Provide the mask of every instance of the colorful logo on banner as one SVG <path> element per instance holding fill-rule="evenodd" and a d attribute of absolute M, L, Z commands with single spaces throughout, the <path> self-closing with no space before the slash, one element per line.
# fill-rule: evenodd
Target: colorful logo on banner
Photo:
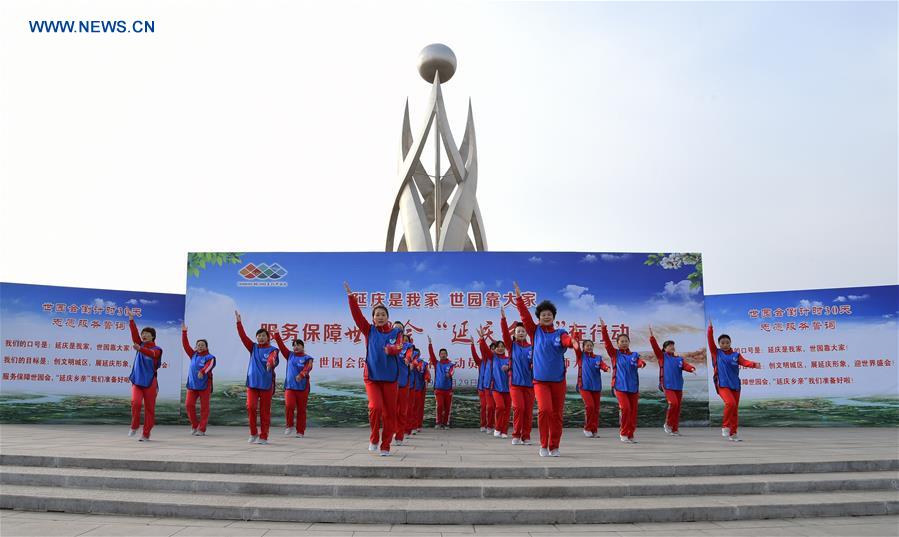
<path fill-rule="evenodd" d="M 249 263 L 242 268 L 238 272 L 244 279 L 249 281 L 238 282 L 238 286 L 287 286 L 287 282 L 280 281 L 287 275 L 287 270 L 277 263 L 268 264 L 264 263 L 255 264 Z"/>

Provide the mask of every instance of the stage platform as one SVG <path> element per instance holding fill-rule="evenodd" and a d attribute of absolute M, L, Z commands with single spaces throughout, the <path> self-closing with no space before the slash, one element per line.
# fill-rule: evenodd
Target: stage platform
<path fill-rule="evenodd" d="M 152 442 L 141 443 L 127 436 L 127 426 L 1 425 L 0 430 L 0 507 L 30 510 L 232 520 L 389 524 L 553 524 L 711 521 L 830 516 L 899 515 L 899 430 L 892 428 L 843 428 L 821 429 L 751 428 L 741 431 L 742 443 L 727 442 L 715 428 L 685 429 L 682 437 L 671 437 L 656 429 L 638 429 L 636 445 L 621 444 L 614 430 L 600 431 L 601 439 L 587 439 L 577 430 L 565 430 L 559 458 L 539 458 L 536 446 L 518 446 L 471 429 L 425 430 L 383 458 L 367 451 L 367 429 L 310 429 L 305 438 L 284 437 L 282 428 L 274 429 L 268 446 L 246 444 L 247 430 L 241 427 L 213 427 L 205 437 L 192 437 L 186 427 L 161 426 L 154 429 Z"/>

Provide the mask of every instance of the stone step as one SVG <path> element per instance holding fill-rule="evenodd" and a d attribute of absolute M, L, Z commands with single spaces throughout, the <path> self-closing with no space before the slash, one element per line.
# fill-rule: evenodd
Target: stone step
<path fill-rule="evenodd" d="M 504 463 L 473 465 L 455 465 L 407 464 L 400 457 L 374 458 L 364 464 L 322 464 L 208 461 L 165 459 L 92 457 L 86 456 L 54 456 L 0 453 L 0 466 L 28 466 L 62 468 L 82 468 L 168 472 L 328 477 L 402 479 L 517 479 L 540 478 L 609 478 L 719 476 L 880 471 L 899 470 L 899 458 L 850 460 L 742 462 L 732 463 L 636 464 L 572 465 L 564 457 L 557 459 L 540 459 L 526 465 L 511 465 Z"/>
<path fill-rule="evenodd" d="M 881 491 L 775 494 L 601 498 L 423 499 L 382 498 L 357 498 L 339 499 L 328 497 L 250 495 L 221 495 L 181 492 L 160 492 L 4 485 L 0 494 L 0 508 L 12 508 L 28 510 L 217 519 L 310 522 L 419 524 L 548 524 L 660 522 L 899 514 L 899 491 Z M 721 488 L 731 485 L 725 480 Z"/>
<path fill-rule="evenodd" d="M 2 466 L 0 470 L 0 484 L 5 485 L 100 489 L 188 492 L 204 494 L 226 494 L 358 498 L 610 498 L 636 496 L 717 495 L 723 490 L 721 476 L 696 476 L 588 479 L 580 478 L 552 479 L 396 479 L 297 477 L 289 476 L 168 472 L 74 468 L 48 468 L 24 466 Z M 730 476 L 726 489 L 731 495 L 849 491 L 899 490 L 899 471 L 873 471 L 869 472 L 851 472 Z"/>

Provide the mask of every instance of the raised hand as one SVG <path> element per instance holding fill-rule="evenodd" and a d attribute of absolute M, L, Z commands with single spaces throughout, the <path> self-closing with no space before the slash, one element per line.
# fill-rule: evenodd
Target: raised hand
<path fill-rule="evenodd" d="M 352 292 L 348 282 L 344 281 L 343 283 L 344 287 L 345 290 L 348 295 L 352 294 Z"/>
<path fill-rule="evenodd" d="M 518 283 L 516 282 L 518 281 L 513 281 L 514 290 L 515 290 L 516 297 L 521 297 L 521 291 Z"/>
<path fill-rule="evenodd" d="M 650 337 L 654 337 L 653 331 L 651 325 L 649 325 L 649 333 Z"/>
<path fill-rule="evenodd" d="M 600 326 L 601 328 L 605 328 L 607 326 L 601 316 L 600 318 Z"/>
<path fill-rule="evenodd" d="M 132 312 L 130 308 L 126 311 L 128 311 L 128 315 L 129 321 L 133 321 L 134 319 L 133 313 Z"/>
<path fill-rule="evenodd" d="M 504 306 L 503 304 L 501 307 L 501 318 L 504 319 L 506 318 Z"/>
<path fill-rule="evenodd" d="M 181 325 L 181 329 L 183 332 L 187 332 L 188 330 L 185 323 L 183 321 Z"/>
<path fill-rule="evenodd" d="M 432 344 L 432 340 L 429 334 L 428 337 L 428 341 L 429 345 Z"/>
<path fill-rule="evenodd" d="M 234 311 L 236 320 L 237 323 L 241 323 L 241 316 L 237 310 Z"/>

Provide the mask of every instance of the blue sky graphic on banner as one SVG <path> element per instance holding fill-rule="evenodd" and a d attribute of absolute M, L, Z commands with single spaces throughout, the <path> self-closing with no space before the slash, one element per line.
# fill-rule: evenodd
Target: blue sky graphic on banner
<path fill-rule="evenodd" d="M 706 308 L 715 325 L 717 334 L 726 333 L 732 336 L 734 346 L 748 359 L 761 362 L 762 370 L 741 370 L 743 386 L 740 402 L 752 405 L 747 412 L 741 411 L 741 421 L 746 415 L 751 425 L 800 425 L 804 424 L 871 425 L 899 424 L 899 367 L 897 363 L 897 320 L 899 316 L 899 286 L 866 287 L 790 291 L 706 296 Z M 710 400 L 714 411 L 721 403 L 714 397 Z"/>
<path fill-rule="evenodd" d="M 180 325 L 184 309 L 184 295 L 4 283 L 0 283 L 0 339 L 3 345 L 2 379 L 0 404 L 4 420 L 18 420 L 16 408 L 27 412 L 32 420 L 74 420 L 92 418 L 94 423 L 106 423 L 103 413 L 109 409 L 111 422 L 120 422 L 129 412 L 130 385 L 128 381 L 134 355 L 128 323 L 127 309 L 133 310 L 138 327 L 153 326 L 157 331 L 157 343 L 163 350 L 163 364 L 158 373 L 160 406 L 165 419 L 167 401 L 177 405 L 180 395 L 182 352 L 180 338 Z M 108 406 L 98 400 L 116 400 Z"/>
<path fill-rule="evenodd" d="M 247 355 L 236 334 L 233 311 L 239 309 L 249 334 L 262 325 L 305 340 L 307 353 L 316 358 L 312 376 L 314 394 L 317 381 L 361 382 L 360 359 L 364 358 L 364 345 L 352 322 L 343 285 L 345 279 L 364 301 L 366 313 L 374 302 L 383 301 L 390 309 L 390 319 L 403 321 L 422 349 L 431 335 L 435 348 L 446 347 L 457 364 L 457 386 L 472 386 L 477 376 L 470 358 L 469 342 L 479 326 L 492 323 L 489 328 L 499 335 L 500 306 L 509 303 L 515 278 L 530 301 L 552 300 L 560 310 L 556 321 L 567 328 L 574 323 L 589 336 L 597 335 L 600 315 L 613 330 L 630 332 L 634 348 L 652 357 L 648 341 L 648 326 L 651 322 L 658 336 L 677 340 L 680 353 L 704 353 L 704 318 L 700 256 L 683 254 L 557 253 L 535 252 L 509 253 L 287 253 L 191 254 L 191 259 L 209 255 L 202 267 L 192 261 L 187 282 L 186 315 L 191 339 L 208 338 L 212 352 L 218 356 L 217 379 L 241 381 L 245 378 Z M 688 378 L 687 396 L 706 400 L 705 356 L 697 354 L 694 359 L 701 368 L 700 376 Z M 644 391 L 657 389 L 658 370 L 654 363 L 642 372 Z M 519 319 L 514 307 L 505 307 L 509 321 Z M 253 277 L 263 265 L 271 274 L 264 278 Z M 572 350 L 569 382 L 575 380 L 574 355 Z M 221 265 L 217 259 L 233 257 Z"/>

